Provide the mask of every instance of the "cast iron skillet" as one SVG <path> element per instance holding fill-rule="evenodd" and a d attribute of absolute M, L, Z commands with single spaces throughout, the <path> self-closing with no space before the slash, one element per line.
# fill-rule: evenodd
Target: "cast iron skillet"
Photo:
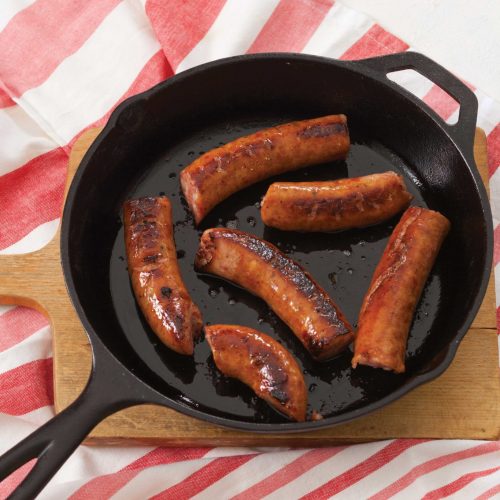
<path fill-rule="evenodd" d="M 422 55 L 409 52 L 367 60 L 342 62 L 313 56 L 293 54 L 260 54 L 223 59 L 186 71 L 121 104 L 85 156 L 71 186 L 64 209 L 61 238 L 62 264 L 71 299 L 89 335 L 93 350 L 93 371 L 84 393 L 72 405 L 0 458 L 0 480 L 31 458 L 39 457 L 35 467 L 14 495 L 21 497 L 36 495 L 99 420 L 120 409 L 142 403 L 157 403 L 215 424 L 256 432 L 289 432 L 311 430 L 351 420 L 390 403 L 417 386 L 438 376 L 448 367 L 483 298 L 489 276 L 492 253 L 492 224 L 488 200 L 472 157 L 477 105 L 474 94 L 450 73 Z M 195 274 L 192 263 L 202 229 L 215 226 L 237 227 L 268 239 L 303 264 L 333 297 L 354 324 L 372 274 L 398 217 L 380 226 L 334 234 L 303 235 L 264 228 L 257 206 L 270 181 L 263 182 L 231 197 L 215 209 L 197 229 L 179 189 L 178 172 L 204 151 L 269 125 L 332 113 L 347 114 L 353 147 L 346 161 L 307 169 L 279 177 L 287 180 L 326 179 L 360 175 L 391 169 L 403 174 L 416 204 L 439 210 L 451 220 L 452 228 L 419 305 L 408 343 L 406 374 L 398 375 L 363 367 L 353 371 L 350 367 L 351 351 L 326 364 L 313 363 L 292 334 L 262 301 L 220 279 Z M 124 252 L 121 206 L 127 197 L 167 194 L 173 203 L 176 241 L 183 277 L 206 322 L 239 323 L 271 334 L 293 352 L 304 370 L 312 408 L 322 412 L 324 420 L 291 424 L 260 401 L 243 385 L 218 374 L 205 341 L 196 346 L 194 359 L 180 356 L 161 346 L 144 321 L 136 306 L 129 283 Z M 444 89 L 461 104 L 458 124 L 449 126 L 422 102 L 385 77 L 388 72 L 412 68 Z"/>

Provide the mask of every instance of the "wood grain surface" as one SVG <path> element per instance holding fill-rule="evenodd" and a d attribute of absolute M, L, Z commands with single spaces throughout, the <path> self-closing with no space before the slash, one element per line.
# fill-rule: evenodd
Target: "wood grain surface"
<path fill-rule="evenodd" d="M 121 411 L 107 418 L 92 432 L 86 442 L 90 444 L 143 444 L 173 446 L 208 446 L 212 445 L 243 446 L 325 446 L 337 443 L 358 442 L 401 437 L 434 438 L 494 439 L 500 438 L 500 381 L 498 367 L 498 350 L 493 279 L 491 279 L 483 304 L 472 326 L 459 348 L 455 359 L 447 371 L 436 380 L 418 388 L 399 400 L 384 408 L 350 423 L 319 431 L 288 435 L 256 434 L 224 429 L 183 415 L 167 408 L 150 405 L 143 405 Z M 17 304 L 33 307 L 49 317 L 53 335 L 55 405 L 57 412 L 69 405 L 81 392 L 88 378 L 91 366 L 91 352 L 87 337 L 70 301 L 65 285 L 60 263 L 59 230 L 53 241 L 41 250 L 30 254 L 0 256 L 0 304 Z M 91 129 L 83 134 L 74 145 L 69 162 L 68 186 L 84 154 L 101 129 Z M 476 132 L 475 155 L 483 180 L 487 182 L 486 138 L 482 130 Z"/>

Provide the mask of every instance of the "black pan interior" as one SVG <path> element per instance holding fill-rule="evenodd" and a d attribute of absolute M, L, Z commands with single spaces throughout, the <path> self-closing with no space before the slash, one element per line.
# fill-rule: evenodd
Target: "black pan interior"
<path fill-rule="evenodd" d="M 70 214 L 68 249 L 71 276 L 78 299 L 93 330 L 124 365 L 143 381 L 173 400 L 211 415 L 226 418 L 228 422 L 277 423 L 286 421 L 239 382 L 222 376 L 215 367 L 205 340 L 196 345 L 194 358 L 177 355 L 163 346 L 148 327 L 136 305 L 129 282 L 124 249 L 121 206 L 126 198 L 165 194 L 172 201 L 175 224 L 175 238 L 183 277 L 206 323 L 234 323 L 252 327 L 271 335 L 291 351 L 304 371 L 309 393 L 309 410 L 316 410 L 333 422 L 392 395 L 403 392 L 415 377 L 433 370 L 442 363 L 460 331 L 471 321 L 471 310 L 479 290 L 486 256 L 486 225 L 478 189 L 468 167 L 451 140 L 421 108 L 375 79 L 359 76 L 355 66 L 314 58 L 259 57 L 217 65 L 182 76 L 127 104 L 113 117 L 103 140 L 84 161 L 84 171 L 79 176 Z M 202 230 L 217 225 L 245 230 L 272 242 L 304 266 L 335 300 L 354 325 L 373 272 L 398 217 L 378 226 L 332 234 L 303 234 L 282 232 L 265 227 L 260 220 L 259 203 L 270 182 L 277 180 L 318 180 L 352 177 L 391 169 L 403 175 L 417 205 L 439 210 L 452 221 L 452 229 L 424 291 L 411 330 L 407 352 L 407 372 L 401 376 L 365 367 L 350 369 L 351 350 L 324 364 L 313 362 L 289 330 L 261 300 L 223 280 L 194 272 L 192 264 Z M 200 154 L 233 139 L 271 125 L 332 113 L 344 113 L 348 116 L 352 146 L 347 160 L 313 167 L 262 182 L 231 197 L 214 209 L 197 229 L 179 187 L 179 172 Z"/>

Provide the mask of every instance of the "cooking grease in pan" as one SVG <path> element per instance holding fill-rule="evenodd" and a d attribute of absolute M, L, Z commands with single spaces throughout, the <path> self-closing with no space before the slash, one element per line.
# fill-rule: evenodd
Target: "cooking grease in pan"
<path fill-rule="evenodd" d="M 404 162 L 378 143 L 363 141 L 363 133 L 351 130 L 352 147 L 347 160 L 309 168 L 272 178 L 233 195 L 212 210 L 199 227 L 195 228 L 191 214 L 181 194 L 178 176 L 180 171 L 202 153 L 238 137 L 277 123 L 281 123 L 302 117 L 283 116 L 280 120 L 253 117 L 230 123 L 218 123 L 195 133 L 153 159 L 146 160 L 124 199 L 165 194 L 171 199 L 175 226 L 175 238 L 182 276 L 193 299 L 200 308 L 205 323 L 239 324 L 251 327 L 270 335 L 292 352 L 303 371 L 309 392 L 309 414 L 315 409 L 327 418 L 387 396 L 407 380 L 425 347 L 431 328 L 436 330 L 439 320 L 437 314 L 441 293 L 439 259 L 421 298 L 410 334 L 407 351 L 407 374 L 399 375 L 364 367 L 353 370 L 350 366 L 352 351 L 348 350 L 333 360 L 323 363 L 314 362 L 297 339 L 263 301 L 229 283 L 211 276 L 198 274 L 192 268 L 201 233 L 208 227 L 229 227 L 246 231 L 268 240 L 305 267 L 340 307 L 355 327 L 358 313 L 372 275 L 398 217 L 377 226 L 332 234 L 305 234 L 278 231 L 264 226 L 260 217 L 260 201 L 270 183 L 277 180 L 290 181 L 327 180 L 393 170 L 403 175 L 408 188 L 414 197 L 413 204 L 426 207 L 418 180 Z M 111 293 L 118 320 L 128 341 L 137 354 L 162 383 L 179 390 L 179 400 L 213 414 L 251 422 L 281 422 L 285 419 L 270 408 L 242 383 L 225 377 L 216 369 L 207 343 L 203 340 L 196 344 L 194 358 L 176 354 L 163 346 L 150 329 L 138 309 L 130 284 L 126 265 L 122 227 L 117 233 L 111 257 L 110 279 Z"/>

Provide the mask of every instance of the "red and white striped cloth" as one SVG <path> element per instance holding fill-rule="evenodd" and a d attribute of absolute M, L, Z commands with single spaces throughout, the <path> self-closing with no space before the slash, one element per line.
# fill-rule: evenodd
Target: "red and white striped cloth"
<path fill-rule="evenodd" d="M 60 218 L 68 153 L 74 141 L 85 128 L 104 123 L 117 104 L 127 97 L 147 89 L 175 73 L 211 60 L 248 52 L 283 51 L 303 52 L 343 59 L 356 59 L 410 49 L 406 44 L 363 15 L 331 0 L 144 0 L 0 0 L 0 245 L 1 253 L 25 253 L 44 246 L 54 234 Z M 190 498 L 327 498 L 337 494 L 345 498 L 491 498 L 500 496 L 500 442 L 397 440 L 313 450 L 208 448 L 201 449 L 80 447 L 45 489 L 40 498 Z M 53 415 L 51 338 L 47 319 L 25 307 L 0 307 L 0 454 Z M 476 88 L 479 105 L 479 124 L 488 134 L 490 185 L 495 218 L 495 265 L 500 261 L 500 105 Z M 449 122 L 457 118 L 457 104 L 440 89 L 412 72 L 397 73 L 397 82 L 413 91 Z M 0 497 L 5 497 L 31 467 L 29 463 L 0 485 Z"/>

